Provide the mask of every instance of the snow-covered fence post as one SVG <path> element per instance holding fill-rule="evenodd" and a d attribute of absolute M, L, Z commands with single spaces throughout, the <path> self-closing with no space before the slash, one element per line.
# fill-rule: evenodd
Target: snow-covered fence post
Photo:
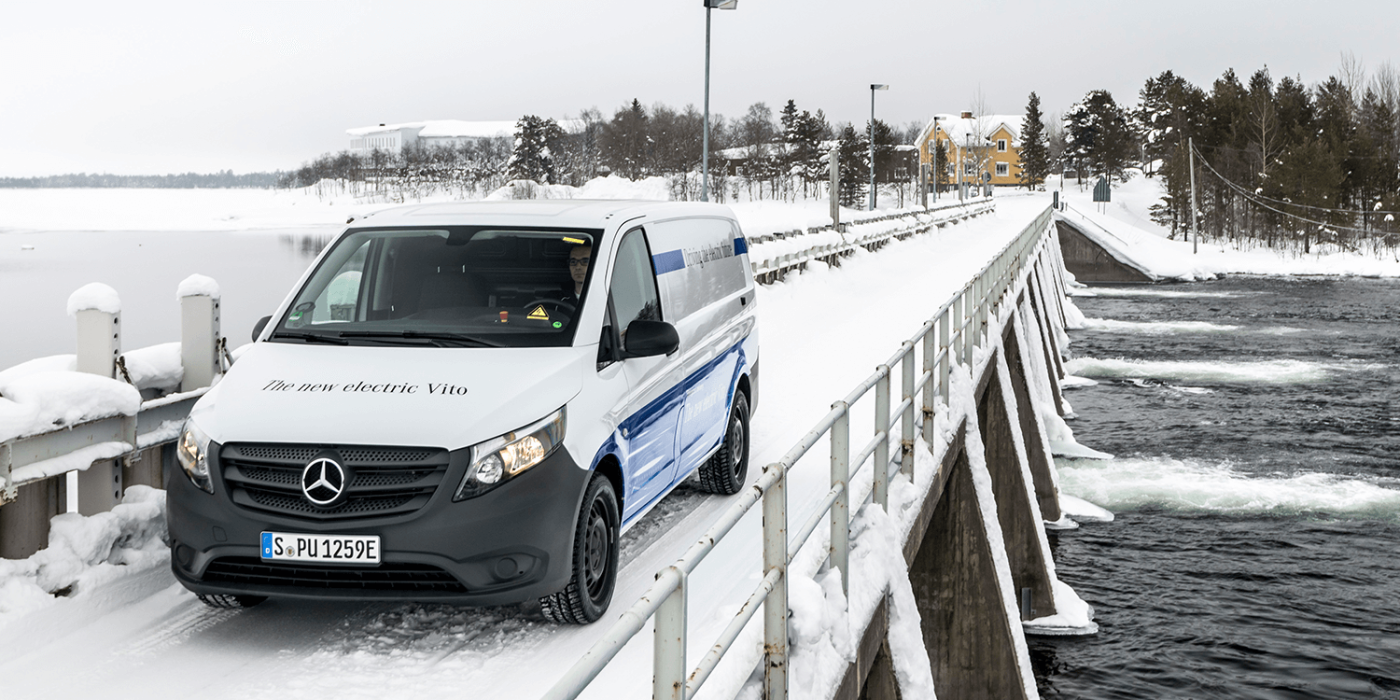
<path fill-rule="evenodd" d="M 70 295 L 67 305 L 68 314 L 76 318 L 77 332 L 76 371 L 94 374 L 110 378 L 116 378 L 116 361 L 120 354 L 120 300 L 115 290 L 105 284 L 91 283 L 80 288 Z"/>
<path fill-rule="evenodd" d="M 182 392 L 210 386 L 221 370 L 219 358 L 220 318 L 220 289 L 214 279 L 194 273 L 182 281 L 177 288 L 177 296 L 181 309 L 181 363 L 184 370 L 180 388 Z"/>
<path fill-rule="evenodd" d="M 915 346 L 911 341 L 905 341 L 906 350 L 901 362 L 901 372 L 902 386 L 901 403 L 906 405 L 901 417 L 901 451 L 900 456 L 901 472 L 913 480 L 914 457 L 913 445 L 915 437 L 917 397 L 916 399 Z M 881 468 L 888 472 L 888 462 Z"/>
<path fill-rule="evenodd" d="M 76 367 L 77 371 L 120 380 L 117 369 L 117 361 L 121 354 L 120 297 L 112 287 L 99 283 L 90 283 L 73 292 L 68 299 L 67 310 L 69 315 L 75 317 L 77 326 Z M 78 472 L 77 483 L 79 513 L 90 515 L 108 511 L 120 501 L 123 488 L 121 467 L 116 460 L 102 460 Z M 133 416 L 122 432 L 135 447 L 135 421 Z"/>

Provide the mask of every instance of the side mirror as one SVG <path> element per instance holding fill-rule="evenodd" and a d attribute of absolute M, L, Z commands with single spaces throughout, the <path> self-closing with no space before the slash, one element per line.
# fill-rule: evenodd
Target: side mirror
<path fill-rule="evenodd" d="M 680 345 L 677 330 L 671 324 L 661 321 L 635 320 L 627 328 L 624 344 L 627 357 L 644 357 L 660 355 L 668 355 L 676 351 Z"/>
<path fill-rule="evenodd" d="M 259 336 L 271 319 L 271 316 L 264 316 L 255 323 L 251 336 L 253 341 L 256 342 Z"/>

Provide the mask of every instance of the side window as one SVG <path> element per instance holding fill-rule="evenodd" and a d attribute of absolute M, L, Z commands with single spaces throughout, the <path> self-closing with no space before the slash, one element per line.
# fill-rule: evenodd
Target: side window
<path fill-rule="evenodd" d="M 661 320 L 659 301 L 654 270 L 645 238 L 641 229 L 634 229 L 626 234 L 619 246 L 610 286 L 610 297 L 613 314 L 620 336 L 625 337 L 627 327 L 635 320 Z"/>

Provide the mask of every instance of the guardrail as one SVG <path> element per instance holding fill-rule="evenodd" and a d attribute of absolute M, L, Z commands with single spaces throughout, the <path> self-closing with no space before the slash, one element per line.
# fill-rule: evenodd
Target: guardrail
<path fill-rule="evenodd" d="M 931 420 L 938 400 L 947 405 L 951 364 L 971 367 L 976 349 L 986 346 L 989 318 L 999 318 L 1019 283 L 1035 266 L 1053 266 L 1054 272 L 1063 269 L 1052 227 L 1052 210 L 1048 208 L 1008 244 L 877 370 L 832 407 L 831 411 L 778 461 L 766 466 L 760 476 L 695 544 L 670 566 L 658 572 L 655 583 L 543 697 L 547 700 L 575 699 L 637 633 L 654 617 L 653 699 L 682 700 L 692 699 L 752 618 L 763 607 L 764 698 L 787 698 L 788 620 L 787 571 L 796 554 L 826 518 L 830 530 L 829 561 L 840 573 L 843 592 L 849 593 L 850 480 L 870 461 L 875 465 L 870 498 L 887 509 L 891 467 L 913 477 L 915 437 L 921 422 Z M 763 579 L 694 670 L 687 668 L 687 578 L 747 512 L 761 501 L 763 521 Z M 830 488 L 792 540 L 788 538 L 786 473 L 825 435 L 830 441 Z M 874 388 L 875 435 L 851 458 L 849 427 L 851 407 Z M 900 403 L 892 409 L 893 368 L 900 366 Z M 892 460 L 888 449 L 897 423 L 900 437 L 898 458 Z M 1039 277 L 1055 279 L 1056 292 L 1064 292 L 1059 274 Z M 916 348 L 921 348 L 922 364 L 917 370 Z"/>
<path fill-rule="evenodd" d="M 162 387 L 171 392 L 159 397 L 148 387 L 143 401 L 119 402 L 90 412 L 86 420 L 34 432 L 24 430 L 0 442 L 0 505 L 16 500 L 20 487 L 70 472 L 90 470 L 92 463 L 107 460 L 136 461 L 144 450 L 174 441 L 188 412 L 231 361 L 219 331 L 220 302 L 217 284 L 211 279 L 196 275 L 183 281 L 176 292 L 181 304 L 181 338 L 178 349 L 180 374 L 177 385 Z M 69 313 L 77 318 L 77 351 L 72 368 L 78 373 L 96 375 L 117 384 L 129 384 L 139 393 L 144 388 L 131 378 L 136 368 L 128 369 L 127 359 L 136 353 L 123 354 L 120 347 L 120 301 L 114 289 L 94 283 L 76 291 L 69 301 Z M 90 508 L 80 503 L 84 510 L 103 511 L 120 501 L 121 482 L 119 473 L 100 477 L 110 488 L 95 489 L 91 493 L 111 492 L 111 498 Z"/>
<path fill-rule="evenodd" d="M 781 234 L 769 234 L 749 239 L 749 243 L 756 247 L 778 240 L 825 233 L 836 233 L 842 237 L 839 242 L 811 246 L 798 251 L 753 261 L 753 254 L 761 251 L 751 251 L 751 267 L 756 280 L 762 283 L 769 283 L 781 278 L 787 271 L 802 268 L 813 260 L 832 262 L 859 247 L 874 249 L 892 239 L 905 237 L 951 221 L 965 219 L 995 210 L 995 200 L 981 199 L 973 202 L 941 206 L 923 211 L 906 212 L 844 223 L 839 226 L 808 229 L 807 234 L 797 231 Z M 900 219 L 915 219 L 911 226 L 860 235 L 848 232 L 849 228 Z"/>
<path fill-rule="evenodd" d="M 963 201 L 934 205 L 921 210 L 909 210 L 896 213 L 856 219 L 844 222 L 837 226 L 829 225 L 782 231 L 748 237 L 749 242 L 755 245 L 807 235 L 813 235 L 829 231 L 843 230 L 849 226 L 880 222 L 908 217 L 917 214 L 930 214 L 993 201 L 991 197 L 976 197 Z"/>

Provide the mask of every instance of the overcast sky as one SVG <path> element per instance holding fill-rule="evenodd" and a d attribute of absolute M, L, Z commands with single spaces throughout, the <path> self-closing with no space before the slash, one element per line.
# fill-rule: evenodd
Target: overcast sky
<path fill-rule="evenodd" d="M 347 127 L 428 119 L 513 120 L 526 113 L 563 118 L 595 105 L 607 116 L 633 98 L 679 106 L 702 103 L 705 12 L 701 0 L 458 0 L 454 2 L 58 2 L 7 2 L 0 30 L 0 177 L 78 172 L 149 173 L 291 169 L 320 154 L 347 147 Z M 802 109 L 824 109 L 830 121 L 866 122 L 872 82 L 892 85 L 877 96 L 877 116 L 898 125 L 968 108 L 980 89 L 990 113 L 1022 113 L 1029 91 L 1039 92 L 1045 113 L 1061 112 L 1090 89 L 1109 89 L 1120 102 L 1133 103 L 1145 79 L 1169 68 L 1204 88 L 1231 66 L 1244 78 L 1266 64 L 1276 79 L 1287 73 L 1313 85 L 1337 71 L 1342 51 L 1350 51 L 1369 69 L 1397 58 L 1400 2 L 1180 0 L 1174 2 L 1045 0 L 740 0 L 738 10 L 713 12 L 711 111 L 735 118 L 760 100 L 776 111 L 790 98 Z"/>

